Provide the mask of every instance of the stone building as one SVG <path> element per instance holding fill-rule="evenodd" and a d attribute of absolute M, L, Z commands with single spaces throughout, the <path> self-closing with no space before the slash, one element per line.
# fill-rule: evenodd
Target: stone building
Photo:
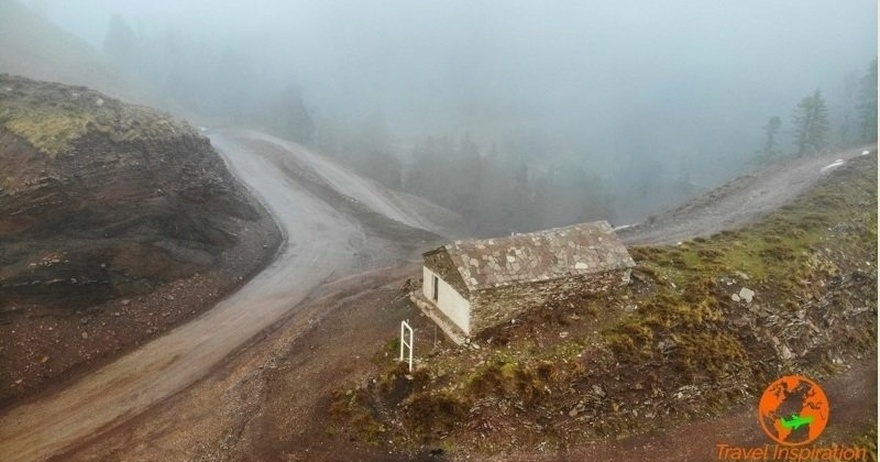
<path fill-rule="evenodd" d="M 552 299 L 582 293 L 595 293 L 628 283 L 634 262 L 621 241 L 607 222 L 601 221 L 494 239 L 454 242 L 424 254 L 423 289 L 412 294 L 412 299 L 424 312 L 435 320 L 452 339 L 460 343 L 483 330 L 501 323 L 532 307 L 539 306 Z"/>

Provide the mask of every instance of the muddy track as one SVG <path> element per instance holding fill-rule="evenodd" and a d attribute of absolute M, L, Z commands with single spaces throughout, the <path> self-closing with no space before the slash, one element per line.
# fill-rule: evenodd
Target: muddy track
<path fill-rule="evenodd" d="M 358 256 L 363 248 L 377 248 L 355 217 L 347 216 L 290 178 L 274 156 L 252 151 L 235 135 L 221 133 L 212 137 L 213 143 L 223 155 L 231 171 L 253 190 L 275 217 L 285 236 L 285 244 L 274 262 L 238 291 L 195 320 L 82 378 L 61 391 L 44 399 L 9 409 L 0 418 L 0 453 L 3 459 L 19 461 L 42 460 L 76 442 L 95 435 L 139 414 L 208 374 L 221 360 L 271 324 L 286 316 L 296 317 L 295 307 L 316 287 L 330 278 L 366 268 Z M 359 189 L 362 203 L 382 202 L 379 191 L 367 185 Z M 398 210 L 396 218 L 407 220 L 404 212 Z"/>

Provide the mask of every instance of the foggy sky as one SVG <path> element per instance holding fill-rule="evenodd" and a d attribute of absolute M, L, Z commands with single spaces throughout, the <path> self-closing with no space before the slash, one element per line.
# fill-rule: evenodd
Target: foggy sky
<path fill-rule="evenodd" d="M 877 52 L 877 3 L 873 0 L 657 0 L 487 1 L 461 0 L 318 1 L 256 0 L 245 2 L 197 0 L 36 0 L 42 10 L 59 25 L 83 37 L 100 49 L 111 14 L 120 14 L 142 35 L 158 37 L 169 24 L 193 38 L 246 53 L 261 76 L 298 84 L 309 107 L 325 117 L 354 118 L 379 115 L 394 136 L 469 132 L 487 143 L 510 131 L 535 130 L 551 141 L 569 139 L 566 149 L 594 159 L 600 171 L 620 157 L 636 151 L 650 151 L 653 161 L 679 164 L 711 154 L 736 170 L 761 142 L 761 127 L 770 116 L 779 115 L 786 123 L 798 101 L 819 87 L 833 106 L 847 76 L 862 75 Z"/>
<path fill-rule="evenodd" d="M 709 113 L 727 106 L 731 91 L 737 92 L 735 106 L 748 102 L 770 113 L 783 92 L 797 98 L 818 87 L 831 88 L 845 72 L 860 71 L 876 53 L 876 2 L 872 0 L 704 1 L 451 1 L 259 0 L 244 2 L 197 0 L 41 0 L 50 18 L 100 47 L 111 14 L 120 14 L 144 33 L 159 34 L 168 23 L 197 36 L 230 43 L 248 52 L 269 72 L 283 72 L 295 77 L 318 105 L 357 106 L 367 111 L 383 110 L 390 113 L 429 109 L 433 105 L 493 106 L 549 113 L 637 104 L 644 106 L 706 105 Z M 706 97 L 718 92 L 726 92 L 706 101 Z"/>

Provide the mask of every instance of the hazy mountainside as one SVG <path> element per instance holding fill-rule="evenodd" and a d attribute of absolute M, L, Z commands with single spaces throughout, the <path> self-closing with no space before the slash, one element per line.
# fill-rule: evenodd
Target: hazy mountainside
<path fill-rule="evenodd" d="M 50 376 L 83 359 L 135 342 L 207 306 L 209 301 L 238 284 L 240 277 L 255 271 L 280 241 L 273 223 L 228 172 L 208 140 L 189 125 L 175 121 L 169 115 L 143 107 L 129 105 L 89 89 L 0 75 L 0 228 L 0 331 L 0 349 L 5 367 L 0 376 L 1 400 L 6 392 L 17 393 L 12 375 L 18 360 L 29 363 L 46 357 L 39 373 Z M 181 293 L 160 304 L 161 316 L 157 321 L 128 319 L 115 328 L 94 332 L 92 322 L 106 326 L 112 311 L 104 304 L 130 297 L 148 297 L 174 281 L 197 285 L 198 299 L 184 301 Z M 123 305 L 136 316 L 153 309 L 145 298 L 144 306 L 128 301 Z M 48 338 L 30 339 L 34 332 L 27 326 L 53 331 Z M 59 363 L 54 362 L 62 349 L 73 356 Z M 62 319 L 55 328 L 42 315 Z M 215 282 L 211 276 L 227 270 L 231 272 Z M 78 349 L 81 340 L 91 344 Z"/>
<path fill-rule="evenodd" d="M 17 74 L 40 80 L 56 81 L 74 85 L 86 85 L 112 95 L 139 102 L 149 102 L 146 92 L 138 88 L 111 67 L 106 59 L 85 42 L 74 35 L 59 28 L 48 19 L 36 13 L 16 0 L 0 0 L 0 41 L 3 45 L 0 49 L 0 73 Z"/>

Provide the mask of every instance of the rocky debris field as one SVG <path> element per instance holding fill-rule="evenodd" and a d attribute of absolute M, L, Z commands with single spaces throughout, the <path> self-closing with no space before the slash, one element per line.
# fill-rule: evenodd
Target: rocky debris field
<path fill-rule="evenodd" d="M 230 174 L 208 140 L 190 126 L 152 109 L 130 105 L 91 90 L 3 75 L 0 79 L 0 160 L 4 167 L 0 180 L 0 363 L 0 406 L 7 405 L 79 373 L 198 315 L 265 265 L 280 245 L 281 236 L 271 217 Z"/>

